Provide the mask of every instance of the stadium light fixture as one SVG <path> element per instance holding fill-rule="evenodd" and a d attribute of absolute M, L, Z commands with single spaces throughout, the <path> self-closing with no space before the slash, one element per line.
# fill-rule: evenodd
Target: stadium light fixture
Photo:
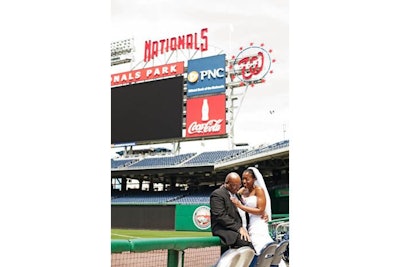
<path fill-rule="evenodd" d="M 134 61 L 133 52 L 135 52 L 134 40 L 135 39 L 132 38 L 123 40 L 119 41 L 116 41 L 111 43 L 111 66 L 116 65 L 132 62 Z"/>

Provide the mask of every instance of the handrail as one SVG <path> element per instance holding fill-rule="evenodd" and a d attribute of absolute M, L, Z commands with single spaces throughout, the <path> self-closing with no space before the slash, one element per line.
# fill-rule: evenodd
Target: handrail
<path fill-rule="evenodd" d="M 287 222 L 289 221 L 289 217 L 284 217 L 286 218 L 274 219 L 268 222 L 269 225 L 280 222 Z"/>
<path fill-rule="evenodd" d="M 118 239 L 111 239 L 111 253 L 130 252 L 144 252 L 148 251 L 161 249 L 176 250 L 183 250 L 189 248 L 195 248 L 213 246 L 221 246 L 220 238 L 216 236 L 209 237 L 188 237 L 166 238 L 144 238 L 124 240 Z"/>
<path fill-rule="evenodd" d="M 213 246 L 220 246 L 220 238 L 215 236 L 210 237 L 190 237 L 184 238 L 186 237 L 176 238 L 144 238 L 131 240 L 132 247 L 132 251 L 138 252 L 142 252 L 159 249 L 178 250 L 183 250 L 189 248 L 195 248 Z"/>

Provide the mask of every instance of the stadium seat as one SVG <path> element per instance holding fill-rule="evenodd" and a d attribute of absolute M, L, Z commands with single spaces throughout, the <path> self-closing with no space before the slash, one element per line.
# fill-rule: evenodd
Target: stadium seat
<path fill-rule="evenodd" d="M 254 256 L 254 250 L 251 248 L 247 246 L 243 247 L 241 247 L 237 249 L 230 249 L 225 252 L 221 256 L 217 263 L 214 267 L 248 267 L 250 264 Z"/>
<path fill-rule="evenodd" d="M 249 247 L 245 246 L 246 247 L 241 247 L 236 250 L 240 253 L 240 257 L 239 260 L 235 266 L 242 267 L 248 267 L 252 261 L 254 257 L 255 253 L 253 249 Z"/>
<path fill-rule="evenodd" d="M 262 249 L 260 254 L 257 259 L 255 267 L 270 267 L 272 261 L 275 254 L 276 249 L 278 244 L 277 242 L 271 242 L 267 244 L 266 244 L 263 249 Z"/>
<path fill-rule="evenodd" d="M 235 265 L 238 261 L 240 257 L 240 255 L 237 251 L 237 249 L 229 249 L 223 253 L 216 264 L 212 267 L 226 267 L 235 266 L 234 263 Z"/>
<path fill-rule="evenodd" d="M 281 261 L 286 250 L 289 244 L 289 240 L 282 240 L 277 246 L 276 251 L 275 249 L 275 254 L 270 265 L 272 267 L 278 267 L 280 262 Z"/>

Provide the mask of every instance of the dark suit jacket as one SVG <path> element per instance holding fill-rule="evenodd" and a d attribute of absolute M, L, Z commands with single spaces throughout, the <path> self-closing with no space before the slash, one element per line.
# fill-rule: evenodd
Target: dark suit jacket
<path fill-rule="evenodd" d="M 210 205 L 211 221 L 212 235 L 220 237 L 222 244 L 230 246 L 234 244 L 240 235 L 239 230 L 242 225 L 242 221 L 237 209 L 235 205 L 231 202 L 229 192 L 223 185 L 221 187 L 213 191 L 210 196 Z"/>

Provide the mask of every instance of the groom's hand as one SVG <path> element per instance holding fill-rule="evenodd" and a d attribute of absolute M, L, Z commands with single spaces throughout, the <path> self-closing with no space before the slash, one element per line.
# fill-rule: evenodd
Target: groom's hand
<path fill-rule="evenodd" d="M 241 239 L 246 241 L 251 242 L 251 240 L 249 235 L 246 229 L 242 227 L 239 230 L 240 236 L 241 234 Z"/>

